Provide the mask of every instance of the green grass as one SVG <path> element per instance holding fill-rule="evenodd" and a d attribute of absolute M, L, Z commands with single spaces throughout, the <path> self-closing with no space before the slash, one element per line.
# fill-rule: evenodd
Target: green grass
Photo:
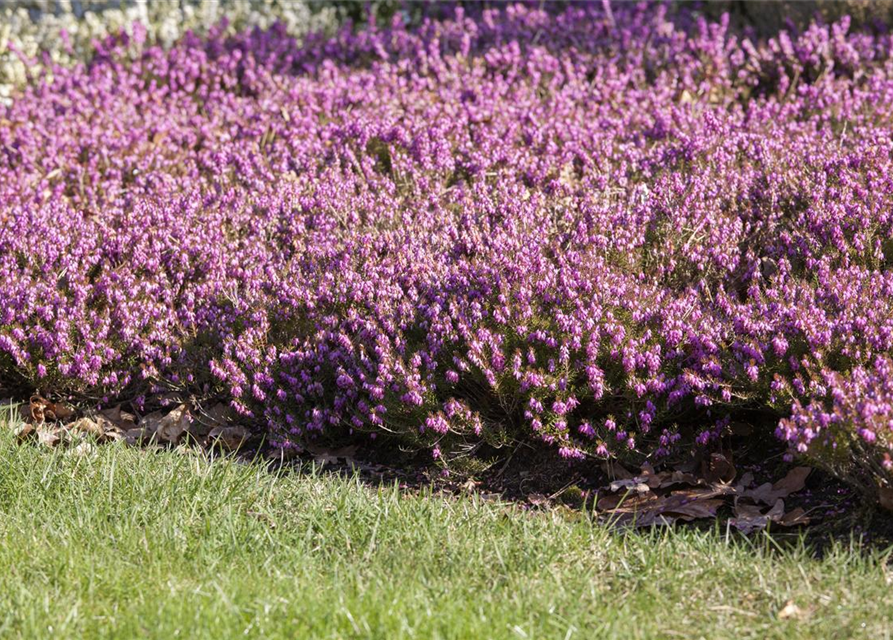
<path fill-rule="evenodd" d="M 818 561 L 801 544 L 782 551 L 765 536 L 752 542 L 728 540 L 722 531 L 702 532 L 686 528 L 624 535 L 593 524 L 585 513 L 529 513 L 495 502 L 404 493 L 392 487 L 370 488 L 357 481 L 310 474 L 273 475 L 257 465 L 206 459 L 197 453 L 155 452 L 108 444 L 85 456 L 16 444 L 6 428 L 0 436 L 0 637 L 239 638 L 717 638 L 889 638 L 893 632 L 893 575 L 882 555 L 865 555 L 839 545 Z M 804 616 L 780 620 L 778 613 L 792 599 Z"/>

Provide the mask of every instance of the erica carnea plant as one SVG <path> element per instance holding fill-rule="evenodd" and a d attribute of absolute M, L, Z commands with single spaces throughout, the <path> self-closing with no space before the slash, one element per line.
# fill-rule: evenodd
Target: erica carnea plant
<path fill-rule="evenodd" d="M 133 59 L 121 38 L 105 41 L 89 64 L 56 70 L 53 81 L 29 89 L 0 113 L 0 348 L 3 376 L 22 384 L 142 405 L 164 389 L 220 396 L 283 444 L 307 438 L 385 435 L 428 448 L 442 460 L 481 443 L 524 438 L 554 446 L 565 456 L 666 455 L 677 447 L 715 442 L 738 411 L 760 409 L 783 420 L 780 432 L 796 447 L 814 440 L 817 402 L 835 417 L 821 437 L 846 462 L 869 460 L 872 474 L 888 460 L 891 427 L 849 404 L 869 387 L 882 395 L 893 338 L 893 138 L 893 63 L 889 36 L 849 33 L 847 20 L 756 42 L 683 10 L 670 17 L 663 6 L 573 4 L 561 10 L 511 6 L 406 27 L 401 22 L 297 42 L 284 28 L 184 38 L 169 51 L 150 46 Z"/>

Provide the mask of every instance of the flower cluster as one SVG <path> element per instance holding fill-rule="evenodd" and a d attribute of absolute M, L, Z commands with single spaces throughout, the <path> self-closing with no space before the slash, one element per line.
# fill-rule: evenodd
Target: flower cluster
<path fill-rule="evenodd" d="M 817 463 L 842 476 L 868 493 L 876 492 L 876 479 L 882 479 L 893 489 L 893 358 L 878 356 L 871 367 L 857 367 L 846 377 L 831 369 L 824 372 L 825 396 L 817 396 L 805 406 L 799 400 L 794 403 L 791 417 L 780 422 L 778 436 L 791 442 L 796 451 L 807 455 Z"/>
<path fill-rule="evenodd" d="M 407 27 L 401 23 L 297 41 L 280 26 L 233 35 L 187 36 L 169 51 L 150 46 L 132 60 L 127 37 L 105 41 L 89 64 L 57 70 L 53 82 L 27 89 L 0 113 L 0 376 L 30 385 L 140 403 L 165 388 L 226 397 L 240 413 L 283 440 L 384 433 L 430 447 L 442 459 L 463 446 L 521 436 L 548 443 L 567 457 L 668 453 L 683 442 L 708 444 L 723 434 L 735 412 L 760 409 L 786 419 L 785 438 L 801 443 L 812 421 L 801 407 L 829 393 L 828 373 L 852 377 L 893 349 L 893 60 L 890 37 L 849 32 L 846 20 L 757 43 L 686 10 L 670 16 L 663 7 L 597 4 L 554 10 L 512 6 Z"/>

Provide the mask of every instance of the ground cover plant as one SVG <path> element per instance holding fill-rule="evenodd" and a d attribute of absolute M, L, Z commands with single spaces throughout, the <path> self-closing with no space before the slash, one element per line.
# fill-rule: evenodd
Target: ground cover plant
<path fill-rule="evenodd" d="M 891 491 L 893 434 L 890 356 L 893 345 L 893 180 L 890 129 L 893 63 L 890 35 L 848 31 L 848 20 L 756 41 L 685 9 L 598 3 L 553 10 L 516 5 L 409 26 L 399 22 L 297 42 L 281 26 L 234 35 L 186 36 L 169 51 L 150 46 L 133 58 L 131 44 L 141 30 L 105 41 L 88 64 L 54 69 L 52 82 L 34 83 L 0 111 L 0 365 L 4 385 L 18 393 L 40 390 L 106 408 L 118 403 L 144 414 L 175 396 L 193 411 L 223 400 L 241 421 L 286 449 L 307 441 L 382 438 L 426 448 L 443 465 L 480 447 L 521 439 L 550 446 L 568 458 L 660 458 L 695 447 L 712 447 L 742 415 L 786 441 L 791 455 L 809 458 L 884 501 Z"/>
<path fill-rule="evenodd" d="M 592 524 L 589 511 L 524 512 L 516 506 L 475 496 L 446 498 L 426 490 L 416 494 L 394 486 L 368 487 L 357 480 L 314 473 L 271 474 L 261 465 L 226 459 L 208 460 L 192 450 L 161 453 L 117 444 L 84 450 L 16 447 L 10 424 L 0 424 L 0 629 L 3 638 L 189 637 L 328 638 L 660 638 L 697 635 L 720 638 L 882 638 L 893 626 L 893 573 L 883 552 L 867 551 L 845 541 L 830 546 L 819 559 L 799 541 L 783 547 L 768 537 L 744 539 L 722 530 L 663 529 L 645 533 L 621 533 Z"/>

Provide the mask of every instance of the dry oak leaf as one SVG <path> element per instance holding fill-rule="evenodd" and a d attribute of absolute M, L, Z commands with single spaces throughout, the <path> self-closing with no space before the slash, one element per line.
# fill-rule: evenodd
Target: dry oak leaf
<path fill-rule="evenodd" d="M 166 415 L 159 411 L 144 416 L 138 426 L 161 441 L 176 445 L 187 431 L 191 423 L 191 417 L 185 404 L 181 404 Z"/>
<path fill-rule="evenodd" d="M 208 442 L 210 446 L 218 446 L 226 450 L 233 451 L 237 450 L 248 440 L 249 436 L 248 432 L 244 427 L 238 426 L 223 426 L 212 429 L 208 435 Z"/>
<path fill-rule="evenodd" d="M 623 489 L 630 491 L 634 491 L 638 493 L 647 493 L 650 489 L 649 485 L 642 481 L 645 479 L 636 477 L 638 478 L 618 480 L 613 481 L 609 486 L 609 490 L 612 492 L 617 492 Z"/>
<path fill-rule="evenodd" d="M 811 472 L 811 468 L 807 467 L 797 467 L 793 469 L 782 479 L 773 484 L 765 483 L 754 489 L 745 491 L 743 496 L 768 505 L 774 504 L 778 499 L 787 497 L 791 494 L 801 490 L 805 487 L 805 481 Z"/>
<path fill-rule="evenodd" d="M 608 477 L 613 479 L 628 480 L 632 479 L 636 476 L 620 464 L 610 460 L 603 463 L 602 468 Z"/>
<path fill-rule="evenodd" d="M 34 426 L 27 422 L 23 422 L 13 429 L 18 441 L 22 442 L 29 438 L 28 437 L 34 433 Z"/>
<path fill-rule="evenodd" d="M 550 503 L 549 498 L 543 494 L 537 493 L 530 493 L 527 497 L 529 503 L 534 506 L 547 505 Z"/>
<path fill-rule="evenodd" d="M 797 507 L 783 516 L 779 521 L 778 524 L 785 527 L 790 527 L 808 524 L 810 520 L 803 508 Z"/>
<path fill-rule="evenodd" d="M 74 409 L 63 403 L 54 403 L 36 394 L 31 396 L 29 403 L 30 415 L 31 421 L 35 424 L 39 424 L 45 421 L 65 420 L 74 415 Z"/>
<path fill-rule="evenodd" d="M 235 419 L 236 415 L 229 405 L 222 403 L 218 403 L 207 409 L 197 408 L 194 413 L 192 422 L 188 429 L 188 433 L 198 440 L 205 438 L 213 429 L 226 426 Z"/>
<path fill-rule="evenodd" d="M 779 611 L 777 615 L 780 620 L 793 619 L 802 619 L 808 615 L 808 612 L 802 609 L 792 601 L 788 601 L 783 608 Z"/>
<path fill-rule="evenodd" d="M 105 433 L 101 426 L 95 421 L 89 418 L 81 418 L 72 424 L 69 428 L 73 431 L 92 435 L 98 438 L 104 437 Z"/>
<path fill-rule="evenodd" d="M 85 441 L 78 444 L 75 448 L 71 450 L 72 455 L 79 456 L 79 457 L 86 456 L 94 452 L 95 448 L 93 444 Z"/>
<path fill-rule="evenodd" d="M 122 411 L 120 405 L 113 408 L 100 411 L 94 418 L 106 432 L 114 428 L 119 430 L 124 433 L 137 427 L 137 422 L 136 417 L 132 414 Z"/>
<path fill-rule="evenodd" d="M 607 496 L 600 498 L 597 502 L 597 510 L 615 513 L 632 513 L 643 509 L 645 505 L 658 499 L 657 495 L 651 492 L 643 493 L 626 492 Z"/>
<path fill-rule="evenodd" d="M 155 434 L 144 428 L 137 427 L 132 429 L 127 430 L 124 434 L 124 439 L 126 443 L 132 446 L 136 446 L 144 444 L 152 440 Z"/>
<path fill-rule="evenodd" d="M 729 519 L 729 524 L 739 530 L 744 534 L 748 534 L 758 529 L 766 528 L 770 522 L 780 522 L 784 516 L 784 502 L 779 498 L 772 507 L 764 513 L 762 511 L 763 507 L 756 505 L 748 505 L 737 502 L 735 506 L 735 518 Z"/>
<path fill-rule="evenodd" d="M 353 445 L 337 449 L 333 449 L 312 447 L 308 447 L 308 451 L 313 455 L 315 462 L 323 465 L 329 463 L 337 463 L 338 459 L 344 459 L 346 463 L 352 463 L 358 449 L 357 445 Z"/>
<path fill-rule="evenodd" d="M 737 474 L 736 469 L 730 460 L 722 454 L 718 453 L 712 453 L 709 460 L 704 460 L 704 469 L 702 474 L 709 483 L 717 483 L 728 484 L 732 482 Z"/>
<path fill-rule="evenodd" d="M 294 459 L 303 451 L 302 447 L 295 445 L 284 447 L 274 447 L 267 450 L 265 457 L 269 460 L 282 463 Z"/>
<path fill-rule="evenodd" d="M 61 440 L 58 429 L 46 426 L 47 425 L 42 425 L 37 428 L 37 431 L 38 440 L 40 444 L 50 448 L 55 447 Z"/>

